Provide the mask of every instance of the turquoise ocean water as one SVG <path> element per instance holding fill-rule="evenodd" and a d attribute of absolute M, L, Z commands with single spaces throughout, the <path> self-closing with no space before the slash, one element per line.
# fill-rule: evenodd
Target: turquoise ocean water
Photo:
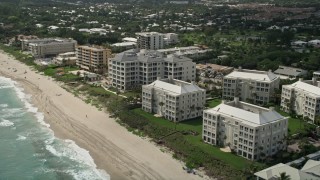
<path fill-rule="evenodd" d="M 74 180 L 91 180 L 110 179 L 109 175 L 105 172 L 97 169 L 92 158 L 87 151 L 79 147 L 72 140 L 62 140 L 55 137 L 49 125 L 44 122 L 44 117 L 42 113 L 37 111 L 37 108 L 30 104 L 30 96 L 24 94 L 22 89 L 13 81 L 7 78 L 0 77 L 0 180 Z"/>

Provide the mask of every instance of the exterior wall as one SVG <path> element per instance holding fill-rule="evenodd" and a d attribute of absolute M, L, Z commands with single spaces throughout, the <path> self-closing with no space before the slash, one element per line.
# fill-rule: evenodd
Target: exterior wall
<path fill-rule="evenodd" d="M 156 88 L 146 85 L 142 87 L 142 109 L 150 113 L 155 113 L 160 115 L 172 121 L 181 121 L 194 118 L 202 115 L 202 111 L 204 107 L 206 94 L 204 90 L 183 94 L 173 94 L 165 90 L 158 88 Z"/>
<path fill-rule="evenodd" d="M 27 46 L 24 42 L 23 49 L 29 49 L 34 56 L 39 57 L 43 57 L 51 55 L 56 55 L 62 53 L 75 51 L 76 47 L 76 41 L 72 40 L 63 42 L 55 42 L 41 43 L 45 41 L 43 39 L 42 41 L 31 43 L 30 42 Z"/>
<path fill-rule="evenodd" d="M 175 79 L 186 81 L 195 81 L 196 75 L 196 63 L 192 62 L 193 61 L 175 62 L 171 62 L 165 61 L 164 66 L 164 70 L 165 70 L 164 74 L 164 78 L 169 78 L 167 77 L 171 76 Z"/>
<path fill-rule="evenodd" d="M 77 65 L 82 69 L 83 69 L 96 73 L 102 74 L 106 72 L 106 68 L 107 62 L 109 57 L 111 57 L 111 50 L 109 49 L 96 48 L 87 46 L 79 46 L 77 49 L 77 57 L 78 55 Z"/>
<path fill-rule="evenodd" d="M 241 119 L 237 119 L 237 117 L 232 117 L 225 115 L 223 115 L 218 112 L 213 113 L 205 110 L 203 113 L 203 135 L 202 135 L 204 142 L 214 145 L 224 146 L 228 146 L 239 155 L 250 160 L 257 160 L 266 156 L 271 156 L 278 152 L 286 147 L 285 137 L 287 136 L 288 121 L 286 118 L 270 123 L 256 127 L 251 126 Z"/>
<path fill-rule="evenodd" d="M 291 110 L 297 114 L 310 119 L 314 121 L 316 117 L 320 115 L 320 96 L 317 96 L 309 93 L 300 89 L 294 88 L 293 86 L 289 85 L 285 85 L 282 87 L 281 104 L 281 108 L 286 112 L 290 113 Z"/>
<path fill-rule="evenodd" d="M 112 86 L 120 90 L 124 91 L 132 89 L 141 85 L 146 85 L 151 83 L 155 81 L 158 77 L 163 78 L 167 78 L 171 77 L 174 79 L 185 81 L 195 81 L 196 75 L 196 64 L 189 60 L 177 62 L 169 62 L 164 58 L 155 58 L 150 61 L 140 61 L 138 58 L 134 60 L 123 61 L 119 61 L 113 58 L 109 63 L 109 76 L 112 82 Z"/>
<path fill-rule="evenodd" d="M 138 48 L 143 49 L 153 50 L 162 49 L 164 46 L 164 35 L 159 33 L 149 33 L 151 34 L 145 33 L 147 34 L 138 34 L 137 43 Z"/>
<path fill-rule="evenodd" d="M 259 81 L 248 79 L 238 78 L 228 77 L 224 77 L 223 84 L 223 98 L 226 99 L 232 99 L 235 97 L 239 97 L 241 101 L 247 101 L 251 98 L 252 103 L 261 104 L 265 104 L 269 102 L 273 96 L 275 89 L 279 89 L 280 77 L 275 80 L 270 82 Z"/>
<path fill-rule="evenodd" d="M 47 55 L 54 55 L 65 52 L 75 51 L 76 41 L 67 39 L 62 39 L 64 40 L 59 39 L 33 39 L 31 40 L 22 40 L 21 42 L 21 46 L 22 50 L 28 50 L 32 52 L 35 56 L 38 56 L 43 57 Z M 62 41 L 60 42 L 58 42 L 58 40 Z"/>

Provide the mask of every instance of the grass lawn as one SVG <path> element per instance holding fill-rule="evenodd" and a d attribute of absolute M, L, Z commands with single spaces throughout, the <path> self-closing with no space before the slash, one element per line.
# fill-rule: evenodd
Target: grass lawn
<path fill-rule="evenodd" d="M 213 108 L 219 105 L 220 103 L 221 105 L 222 100 L 220 99 L 215 99 L 207 101 L 208 107 Z"/>
<path fill-rule="evenodd" d="M 137 95 L 141 96 L 141 91 L 140 93 L 131 91 L 126 92 L 120 94 L 123 95 L 127 97 L 131 97 L 129 96 L 133 97 L 137 97 Z"/>
<path fill-rule="evenodd" d="M 202 119 L 201 117 L 190 120 L 181 122 L 176 125 L 177 130 L 181 131 L 184 130 L 190 130 L 195 131 L 199 133 L 200 134 L 196 136 L 190 135 L 186 135 L 186 140 L 195 145 L 195 146 L 200 148 L 214 157 L 221 160 L 236 169 L 241 170 L 251 163 L 252 162 L 243 158 L 230 153 L 221 152 L 219 148 L 202 142 Z M 133 113 L 134 112 L 143 116 L 148 119 L 153 123 L 157 125 L 173 129 L 175 128 L 175 123 L 172 122 L 163 118 L 156 117 L 151 114 L 146 112 L 139 108 L 133 110 Z"/>
<path fill-rule="evenodd" d="M 289 135 L 292 135 L 300 132 L 304 132 L 306 131 L 307 127 L 313 126 L 315 125 L 310 124 L 305 121 L 304 120 L 292 117 L 287 113 L 283 111 L 282 112 L 278 106 L 276 109 L 278 113 L 282 115 L 282 116 L 289 117 L 288 123 Z"/>

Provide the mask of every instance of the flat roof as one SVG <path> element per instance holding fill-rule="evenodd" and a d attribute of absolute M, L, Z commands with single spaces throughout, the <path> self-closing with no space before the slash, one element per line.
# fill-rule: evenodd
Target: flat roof
<path fill-rule="evenodd" d="M 120 43 L 115 43 L 110 46 L 114 46 L 119 47 L 128 46 L 133 46 L 137 44 L 134 42 L 122 42 Z"/>

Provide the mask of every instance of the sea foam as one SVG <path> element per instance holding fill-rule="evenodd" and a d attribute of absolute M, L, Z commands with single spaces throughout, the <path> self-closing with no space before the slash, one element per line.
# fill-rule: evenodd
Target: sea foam
<path fill-rule="evenodd" d="M 14 123 L 8 120 L 4 119 L 2 119 L 2 121 L 0 123 L 0 127 L 7 127 L 14 126 Z"/>
<path fill-rule="evenodd" d="M 110 175 L 103 170 L 98 169 L 93 159 L 90 155 L 88 151 L 78 146 L 74 141 L 70 140 L 64 140 L 64 141 L 54 138 L 54 132 L 50 129 L 50 125 L 44 121 L 44 113 L 38 112 L 38 108 L 34 107 L 30 102 L 32 96 L 25 94 L 23 88 L 19 87 L 16 82 L 8 78 L 0 77 L 0 86 L 9 87 L 14 89 L 16 93 L 19 98 L 23 103 L 28 112 L 30 112 L 34 114 L 38 121 L 44 128 L 48 130 L 49 135 L 44 142 L 45 142 L 45 149 L 50 152 L 54 155 L 60 157 L 65 157 L 82 165 L 85 166 L 83 170 L 69 169 L 65 170 L 65 172 L 73 176 L 76 180 L 80 180 L 87 179 L 85 180 L 95 179 L 110 180 Z M 1 122 L 0 121 L 0 125 L 13 126 L 14 124 L 12 121 L 5 120 Z M 26 138 L 25 136 L 19 135 L 17 140 L 25 140 Z M 11 115 L 15 112 L 22 110 L 17 108 L 15 109 L 11 109 Z M 61 143 L 57 143 L 59 146 L 55 146 L 56 142 L 60 141 L 64 142 L 61 147 Z"/>
<path fill-rule="evenodd" d="M 4 108 L 8 107 L 8 104 L 0 104 L 0 108 Z"/>

